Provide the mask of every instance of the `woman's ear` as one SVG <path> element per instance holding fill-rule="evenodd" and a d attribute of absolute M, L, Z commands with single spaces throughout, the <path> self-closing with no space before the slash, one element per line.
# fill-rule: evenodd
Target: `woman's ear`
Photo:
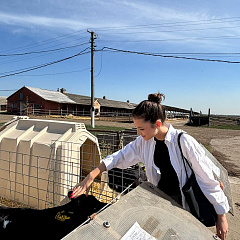
<path fill-rule="evenodd" d="M 156 123 L 157 127 L 160 127 L 162 123 L 161 120 L 157 120 Z"/>

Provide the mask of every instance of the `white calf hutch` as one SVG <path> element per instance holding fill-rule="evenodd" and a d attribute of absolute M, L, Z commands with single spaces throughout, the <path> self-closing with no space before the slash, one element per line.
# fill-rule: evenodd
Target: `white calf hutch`
<path fill-rule="evenodd" d="M 84 124 L 78 123 L 30 119 L 15 119 L 4 128 L 0 133 L 0 196 L 36 208 L 40 209 L 60 204 L 63 199 L 67 196 L 68 191 L 72 189 L 76 183 L 77 183 L 92 169 L 100 163 L 100 150 L 98 144 L 97 138 L 87 131 Z"/>

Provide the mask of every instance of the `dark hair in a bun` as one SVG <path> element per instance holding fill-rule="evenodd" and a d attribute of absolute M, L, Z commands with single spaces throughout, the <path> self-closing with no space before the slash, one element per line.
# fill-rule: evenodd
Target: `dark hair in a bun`
<path fill-rule="evenodd" d="M 165 95 L 158 92 L 158 93 L 148 95 L 148 100 L 145 100 L 140 103 L 133 111 L 133 118 L 142 119 L 144 119 L 144 121 L 147 121 L 153 124 L 157 122 L 156 121 L 160 119 L 162 122 L 163 123 L 166 119 L 165 110 L 161 103 L 165 98 Z"/>
<path fill-rule="evenodd" d="M 152 102 L 154 102 L 160 104 L 161 104 L 161 102 L 165 99 L 165 95 L 158 92 L 158 93 L 153 94 L 149 94 L 148 96 L 148 100 Z"/>

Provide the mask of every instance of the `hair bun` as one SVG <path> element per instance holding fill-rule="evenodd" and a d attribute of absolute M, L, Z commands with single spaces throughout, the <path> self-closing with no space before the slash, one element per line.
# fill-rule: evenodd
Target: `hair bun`
<path fill-rule="evenodd" d="M 158 104 L 162 104 L 160 103 L 165 99 L 165 95 L 158 92 L 158 93 L 153 94 L 149 94 L 148 96 L 148 100 L 152 102 L 154 102 Z"/>

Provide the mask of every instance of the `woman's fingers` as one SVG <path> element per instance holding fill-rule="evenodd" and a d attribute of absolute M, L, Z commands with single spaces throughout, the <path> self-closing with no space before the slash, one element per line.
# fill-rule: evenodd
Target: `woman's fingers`
<path fill-rule="evenodd" d="M 79 196 L 84 193 L 83 186 L 82 188 L 80 184 L 79 186 L 78 186 L 73 189 L 72 198 L 75 198 Z"/>
<path fill-rule="evenodd" d="M 89 176 L 89 174 L 82 182 L 77 184 L 73 190 L 72 198 L 75 198 L 79 196 L 85 192 L 85 190 L 87 195 L 89 191 L 92 183 L 93 181 Z"/>

